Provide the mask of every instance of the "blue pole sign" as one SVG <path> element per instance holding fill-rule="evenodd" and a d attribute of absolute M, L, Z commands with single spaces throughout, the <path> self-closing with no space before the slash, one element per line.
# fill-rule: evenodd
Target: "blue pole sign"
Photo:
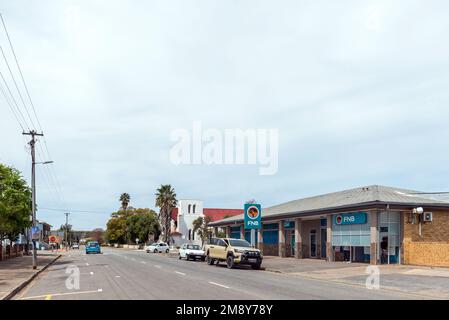
<path fill-rule="evenodd" d="M 367 213 L 365 212 L 358 212 L 354 213 L 346 213 L 342 214 L 334 215 L 334 225 L 349 225 L 366 224 L 367 222 Z"/>
<path fill-rule="evenodd" d="M 245 204 L 244 209 L 244 228 L 247 230 L 255 229 L 257 230 L 261 229 L 262 224 L 261 223 L 261 205 L 259 204 Z"/>

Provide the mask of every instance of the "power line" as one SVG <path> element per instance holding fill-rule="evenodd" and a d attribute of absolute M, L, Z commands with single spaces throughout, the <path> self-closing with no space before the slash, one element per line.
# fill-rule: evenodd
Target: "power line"
<path fill-rule="evenodd" d="M 7 96 L 6 92 L 3 87 L 3 85 L 0 81 L 0 89 L 4 97 L 6 102 L 14 116 L 14 117 L 18 123 L 22 130 L 22 131 L 26 131 L 25 130 L 22 124 L 19 120 L 18 116 L 15 111 L 10 101 L 8 96 Z"/>
<path fill-rule="evenodd" d="M 2 15 L 0 12 L 0 18 L 6 34 L 9 44 L 15 60 L 18 69 L 29 100 L 33 110 L 33 112 L 37 121 L 40 131 L 43 132 L 42 128 L 33 103 L 27 86 L 21 69 L 15 52 L 5 23 Z"/>
<path fill-rule="evenodd" d="M 78 210 L 68 209 L 50 208 L 42 208 L 42 207 L 38 209 L 44 210 L 55 211 L 64 212 L 79 213 L 99 214 L 111 214 L 111 212 L 104 212 L 88 210 Z"/>
<path fill-rule="evenodd" d="M 37 122 L 40 132 L 44 132 L 38 116 L 26 82 L 17 56 L 13 45 L 5 22 L 1 13 L 0 14 L 0 18 L 13 56 L 15 61 L 16 66 L 20 75 L 21 80 L 33 112 L 35 119 Z M 13 81 L 29 119 L 30 119 L 31 124 L 35 129 L 35 125 L 29 112 L 26 104 L 21 93 L 9 64 L 8 60 L 2 47 L 0 46 L 1 51 L 6 64 Z M 60 185 L 54 167 L 50 167 L 48 170 L 48 175 L 55 189 L 61 203 L 65 203 L 65 200 L 62 194 Z M 44 135 L 43 140 L 45 149 L 45 153 L 41 145 L 42 144 L 38 144 L 42 154 L 46 154 L 47 158 L 46 160 L 52 159 L 47 143 L 45 136 Z M 25 118 L 21 112 L 15 99 L 5 79 L 3 79 L 13 100 L 25 123 L 30 132 L 30 129 Z"/>
<path fill-rule="evenodd" d="M 23 106 L 27 114 L 33 128 L 33 129 L 37 129 L 27 108 L 22 95 L 16 81 L 9 64 L 5 54 L 1 45 L 0 46 L 0 50 L 1 52 L 10 74 L 16 89 L 18 93 Z"/>

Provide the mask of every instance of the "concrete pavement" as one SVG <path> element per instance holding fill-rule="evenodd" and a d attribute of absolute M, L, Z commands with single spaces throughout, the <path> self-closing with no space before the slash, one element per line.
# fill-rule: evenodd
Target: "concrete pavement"
<path fill-rule="evenodd" d="M 166 255 L 108 248 L 103 248 L 103 255 L 85 255 L 83 250 L 71 252 L 60 259 L 45 272 L 15 298 L 28 300 L 41 299 L 75 299 L 102 300 L 106 299 L 159 300 L 171 299 L 180 300 L 214 299 L 225 300 L 258 300 L 303 299 L 308 300 L 323 299 L 366 300 L 381 299 L 428 299 L 428 296 L 385 290 L 369 290 L 359 283 L 348 284 L 318 279 L 310 279 L 300 276 L 280 274 L 243 268 L 230 270 L 223 264 L 216 266 L 210 266 L 205 263 L 181 260 Z M 70 289 L 65 285 L 70 274 L 66 272 L 77 269 L 79 273 L 79 288 Z"/>
<path fill-rule="evenodd" d="M 39 251 L 37 259 L 38 264 L 35 270 L 32 269 L 32 256 L 22 256 L 13 258 L 0 262 L 0 300 L 6 299 L 12 294 L 19 290 L 35 277 L 40 272 L 60 255 L 56 253 L 46 252 Z"/>

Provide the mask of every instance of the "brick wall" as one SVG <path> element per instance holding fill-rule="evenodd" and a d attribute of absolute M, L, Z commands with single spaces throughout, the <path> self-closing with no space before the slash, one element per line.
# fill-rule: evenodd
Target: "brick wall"
<path fill-rule="evenodd" d="M 410 223 L 408 214 L 405 215 L 404 220 L 404 263 L 406 264 L 430 266 L 442 266 L 449 267 L 449 211 L 437 211 L 433 210 L 433 223 L 422 223 L 422 236 L 419 235 L 419 227 L 418 223 L 414 224 Z"/>

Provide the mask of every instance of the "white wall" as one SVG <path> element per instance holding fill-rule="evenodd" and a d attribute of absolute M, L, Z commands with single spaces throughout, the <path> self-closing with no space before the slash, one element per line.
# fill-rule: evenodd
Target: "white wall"
<path fill-rule="evenodd" d="M 182 200 L 178 200 L 178 222 L 177 220 L 178 226 L 177 231 L 183 235 L 183 241 L 193 243 L 201 245 L 201 240 L 197 233 L 195 235 L 193 240 L 189 241 L 189 229 L 193 231 L 193 221 L 200 217 L 204 217 L 203 212 L 203 201 L 199 200 L 193 200 L 186 199 Z M 193 212 L 193 208 L 195 205 L 195 212 Z M 190 213 L 189 210 L 189 204 L 190 206 Z"/>

